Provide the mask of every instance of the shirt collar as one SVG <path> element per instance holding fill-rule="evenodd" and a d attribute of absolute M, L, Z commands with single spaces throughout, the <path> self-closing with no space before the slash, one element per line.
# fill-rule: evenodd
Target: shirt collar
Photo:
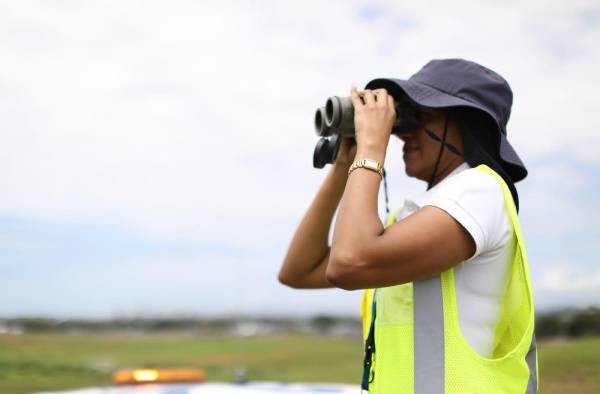
<path fill-rule="evenodd" d="M 470 168 L 469 164 L 467 162 L 463 162 L 444 178 L 433 187 L 422 194 L 422 195 L 415 199 L 416 205 L 422 206 L 424 202 L 428 200 L 435 191 L 445 182 L 449 179 Z"/>

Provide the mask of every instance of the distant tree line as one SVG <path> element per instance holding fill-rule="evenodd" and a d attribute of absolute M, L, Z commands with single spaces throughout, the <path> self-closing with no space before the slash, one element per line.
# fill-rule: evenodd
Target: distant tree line
<path fill-rule="evenodd" d="M 350 318 L 326 316 L 318 316 L 307 318 L 240 317 L 233 317 L 217 318 L 192 318 L 186 317 L 176 318 L 140 318 L 96 320 L 75 319 L 61 320 L 42 317 L 32 317 L 0 319 L 0 333 L 73 333 L 153 333 L 176 332 L 203 335 L 242 335 L 268 335 L 284 333 L 304 333 L 326 335 L 360 336 L 361 325 L 358 318 Z"/>
<path fill-rule="evenodd" d="M 536 321 L 536 334 L 538 338 L 559 337 L 568 337 L 573 338 L 585 336 L 600 336 L 600 308 L 596 307 L 593 307 L 581 310 L 577 310 L 569 309 L 538 314 Z"/>
<path fill-rule="evenodd" d="M 137 333 L 184 332 L 201 335 L 269 335 L 285 333 L 305 333 L 325 335 L 352 336 L 361 337 L 361 323 L 357 317 L 348 318 L 322 315 L 310 318 L 233 317 L 217 318 L 141 318 L 131 319 L 85 320 L 81 319 L 59 320 L 39 317 L 0 319 L 0 333 L 45 333 L 56 332 L 77 333 L 81 332 L 100 333 L 128 332 Z M 551 312 L 538 313 L 536 317 L 536 334 L 538 338 L 561 337 L 575 338 L 585 336 L 600 336 L 600 308 L 593 307 L 585 309 L 567 309 Z"/>

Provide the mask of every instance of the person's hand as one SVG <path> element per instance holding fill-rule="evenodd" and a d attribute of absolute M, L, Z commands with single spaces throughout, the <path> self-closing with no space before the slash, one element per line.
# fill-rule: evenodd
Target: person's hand
<path fill-rule="evenodd" d="M 346 137 L 342 137 L 337 157 L 335 163 L 340 166 L 349 167 L 355 159 L 356 153 L 356 142 L 354 138 Z"/>
<path fill-rule="evenodd" d="M 351 90 L 351 95 L 354 107 L 355 136 L 358 154 L 362 158 L 366 157 L 383 162 L 392 129 L 396 116 L 393 97 L 384 89 L 358 91 L 354 85 Z"/>

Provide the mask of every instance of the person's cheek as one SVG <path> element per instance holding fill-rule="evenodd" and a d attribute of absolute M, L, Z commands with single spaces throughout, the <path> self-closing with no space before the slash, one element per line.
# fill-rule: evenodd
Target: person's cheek
<path fill-rule="evenodd" d="M 424 163 L 429 164 L 429 163 L 432 159 L 434 148 L 430 142 L 426 140 L 422 139 L 421 138 L 420 145 L 421 159 L 422 159 Z"/>

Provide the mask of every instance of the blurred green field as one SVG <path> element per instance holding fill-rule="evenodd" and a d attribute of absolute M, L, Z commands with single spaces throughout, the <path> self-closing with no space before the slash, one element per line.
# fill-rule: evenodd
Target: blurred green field
<path fill-rule="evenodd" d="M 118 368 L 131 367 L 159 367 L 189 366 L 205 368 L 209 379 L 217 381 L 233 381 L 235 368 L 244 367 L 250 380 L 308 381 L 357 383 L 361 373 L 361 345 L 359 340 L 296 335 L 291 336 L 237 338 L 210 338 L 179 335 L 57 335 L 0 335 L 0 394 L 20 394 L 46 390 L 55 390 L 81 387 L 111 385 L 111 371 Z M 565 393 L 575 394 L 600 393 L 600 338 L 566 342 L 545 342 L 540 344 L 541 392 L 546 394 Z"/>

